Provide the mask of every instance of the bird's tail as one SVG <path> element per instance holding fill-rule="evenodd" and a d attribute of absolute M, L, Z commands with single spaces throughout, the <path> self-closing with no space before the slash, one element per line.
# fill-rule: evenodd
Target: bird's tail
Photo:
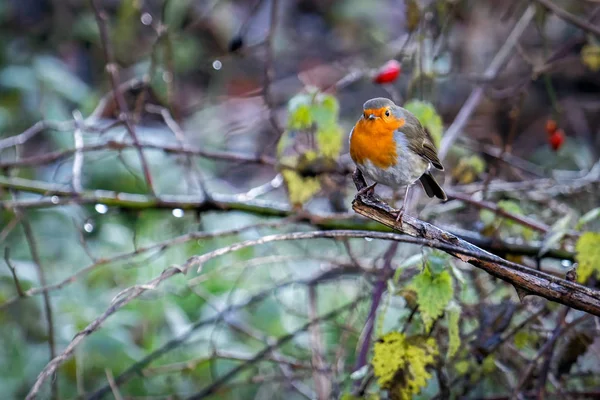
<path fill-rule="evenodd" d="M 444 191 L 435 179 L 430 172 L 426 172 L 420 177 L 420 181 L 426 193 L 430 198 L 434 196 L 445 201 L 447 197 Z"/>

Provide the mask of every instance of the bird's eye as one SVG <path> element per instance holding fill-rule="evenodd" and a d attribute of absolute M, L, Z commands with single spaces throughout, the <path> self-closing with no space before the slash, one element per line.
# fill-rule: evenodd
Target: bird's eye
<path fill-rule="evenodd" d="M 385 111 L 385 116 L 388 117 L 390 116 L 390 112 L 389 109 Z"/>

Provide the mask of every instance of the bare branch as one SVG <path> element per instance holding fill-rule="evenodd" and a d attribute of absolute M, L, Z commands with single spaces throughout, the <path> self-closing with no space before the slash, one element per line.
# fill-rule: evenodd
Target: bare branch
<path fill-rule="evenodd" d="M 534 0 L 545 8 L 553 13 L 560 18 L 585 31 L 589 33 L 593 33 L 600 38 L 600 28 L 596 25 L 594 25 L 576 16 L 561 8 L 549 0 Z"/>
<path fill-rule="evenodd" d="M 120 113 L 119 119 L 123 120 L 130 136 L 137 149 L 146 183 L 151 194 L 155 195 L 156 193 L 153 185 L 153 181 L 147 161 L 139 142 L 135 129 L 130 119 L 128 107 L 124 97 L 123 93 L 120 89 L 120 84 L 119 71 L 115 59 L 108 32 L 107 23 L 108 18 L 105 12 L 100 6 L 98 0 L 90 0 L 100 33 L 100 37 L 106 63 L 106 69 L 109 76 L 113 92 L 113 95 Z"/>
<path fill-rule="evenodd" d="M 500 71 L 514 53 L 513 50 L 521 36 L 535 15 L 535 6 L 530 4 L 527 8 L 498 52 L 482 76 L 489 81 L 495 79 Z M 439 155 L 440 159 L 444 159 L 454 142 L 462 132 L 471 115 L 479 104 L 483 96 L 484 90 L 484 86 L 479 84 L 471 93 L 467 99 L 453 122 L 443 135 L 439 151 Z"/>
<path fill-rule="evenodd" d="M 517 289 L 528 294 L 534 294 L 559 303 L 600 316 L 600 291 L 595 290 L 518 264 L 507 261 L 489 253 L 445 231 L 410 216 L 404 216 L 402 226 L 398 225 L 392 208 L 378 200 L 362 196 L 356 198 L 353 204 L 353 208 L 357 213 L 377 221 L 406 235 L 410 235 L 414 239 L 420 239 L 424 240 L 423 244 L 446 252 L 511 284 Z"/>
<path fill-rule="evenodd" d="M 15 268 L 10 260 L 10 249 L 9 247 L 5 247 L 4 256 L 4 260 L 12 274 L 16 289 L 19 296 L 20 297 L 24 297 L 26 296 L 21 286 L 20 282 L 16 273 L 16 269 Z"/>

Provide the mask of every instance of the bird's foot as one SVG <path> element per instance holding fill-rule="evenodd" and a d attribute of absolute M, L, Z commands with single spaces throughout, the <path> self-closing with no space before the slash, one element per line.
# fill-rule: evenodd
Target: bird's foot
<path fill-rule="evenodd" d="M 358 197 L 362 195 L 366 195 L 370 197 L 374 194 L 374 189 L 377 184 L 377 182 L 376 182 L 372 184 L 364 187 L 357 192 L 356 197 Z"/>
<path fill-rule="evenodd" d="M 394 213 L 396 213 L 396 223 L 402 225 L 403 221 L 404 209 L 404 207 L 399 208 L 401 209 L 394 210 Z"/>

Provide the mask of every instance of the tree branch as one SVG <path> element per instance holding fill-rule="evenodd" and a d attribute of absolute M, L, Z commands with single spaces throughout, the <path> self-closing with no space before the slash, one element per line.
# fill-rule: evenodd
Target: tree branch
<path fill-rule="evenodd" d="M 486 81 L 490 81 L 495 79 L 499 72 L 514 53 L 512 50 L 517 44 L 519 39 L 535 15 L 535 5 L 529 5 L 496 55 L 486 70 L 483 75 Z M 453 143 L 458 138 L 471 115 L 480 103 L 484 93 L 484 85 L 479 85 L 471 92 L 454 121 L 443 136 L 438 154 L 440 159 L 444 159 Z"/>
<path fill-rule="evenodd" d="M 415 238 L 426 240 L 433 247 L 444 251 L 513 285 L 520 295 L 534 294 L 565 305 L 600 316 L 600 292 L 579 284 L 505 260 L 489 253 L 453 235 L 434 226 L 410 216 L 404 216 L 402 225 L 398 225 L 392 208 L 380 200 L 365 196 L 358 196 L 353 203 L 353 208 L 357 213 L 381 223 L 397 231 Z M 355 173 L 354 180 L 359 190 L 366 185 L 362 176 Z M 448 246 L 458 249 L 458 251 L 451 250 Z"/>
<path fill-rule="evenodd" d="M 589 33 L 593 33 L 600 38 L 600 28 L 596 25 L 591 24 L 584 20 L 579 18 L 556 5 L 549 0 L 533 0 L 545 8 L 553 13 L 558 17 L 585 31 Z"/>

